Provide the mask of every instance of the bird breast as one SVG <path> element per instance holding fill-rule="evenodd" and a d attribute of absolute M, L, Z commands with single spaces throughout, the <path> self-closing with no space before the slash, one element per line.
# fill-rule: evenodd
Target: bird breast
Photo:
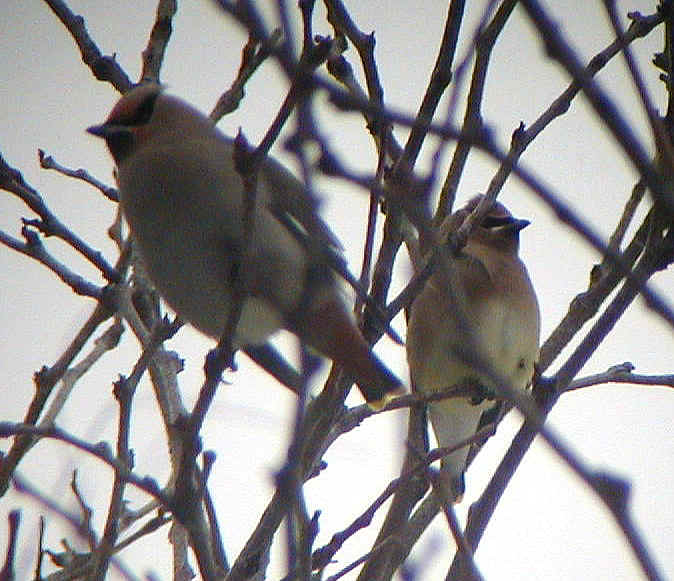
<path fill-rule="evenodd" d="M 242 182 L 233 167 L 231 146 L 224 142 L 210 140 L 193 142 L 189 157 L 169 147 L 150 147 L 138 152 L 118 168 L 122 206 L 142 259 L 155 286 L 173 309 L 204 333 L 217 338 L 224 331 L 231 303 L 231 285 L 235 277 L 244 272 L 251 291 L 237 329 L 236 344 L 258 344 L 283 325 L 284 313 L 296 306 L 304 283 L 305 253 L 298 243 L 264 206 L 269 197 L 265 180 L 260 180 L 254 220 L 255 226 L 246 265 L 240 264 L 243 244 Z M 274 275 L 280 274 L 281 285 Z"/>
<path fill-rule="evenodd" d="M 514 388 L 525 389 L 533 375 L 533 368 L 538 348 L 538 331 L 532 327 L 533 311 L 516 301 L 504 300 L 504 297 L 493 297 L 476 306 L 472 323 L 475 329 L 473 336 L 478 353 L 492 366 L 496 372 L 511 381 Z"/>

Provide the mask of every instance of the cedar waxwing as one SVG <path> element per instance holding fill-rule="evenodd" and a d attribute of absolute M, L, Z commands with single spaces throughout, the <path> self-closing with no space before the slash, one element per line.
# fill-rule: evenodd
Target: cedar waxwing
<path fill-rule="evenodd" d="M 401 389 L 401 383 L 372 352 L 355 324 L 341 292 L 339 280 L 315 246 L 339 245 L 322 221 L 303 185 L 274 159 L 264 159 L 258 174 L 252 232 L 248 245 L 246 262 L 242 261 L 244 226 L 244 186 L 233 162 L 234 142 L 216 130 L 212 121 L 185 102 L 163 93 L 157 84 L 143 84 L 131 90 L 117 102 L 104 124 L 88 128 L 88 132 L 104 139 L 116 164 L 121 206 L 140 256 L 156 289 L 181 318 L 215 339 L 224 332 L 231 304 L 232 284 L 243 274 L 247 293 L 233 341 L 234 348 L 264 343 L 268 336 L 283 327 L 295 333 L 308 345 L 339 363 L 353 376 L 367 402 L 376 406 Z M 290 223 L 312 240 L 308 246 L 285 226 Z"/>
<path fill-rule="evenodd" d="M 511 388 L 525 390 L 531 383 L 539 349 L 540 317 L 537 299 L 526 269 L 518 255 L 519 233 L 530 222 L 515 219 L 503 205 L 497 202 L 471 234 L 465 246 L 451 263 L 441 260 L 412 305 L 408 323 L 407 354 L 413 389 L 425 394 L 443 390 L 466 381 L 476 382 L 488 393 L 492 390 L 494 373 L 508 380 Z M 439 447 L 452 446 L 472 436 L 478 428 L 482 414 L 495 407 L 495 403 L 477 390 L 474 397 L 459 397 L 428 403 L 429 416 Z M 459 502 L 464 492 L 464 476 L 469 448 L 465 446 L 442 459 L 442 473 L 446 475 L 454 502 Z M 444 239 L 476 208 L 482 196 L 477 196 L 444 222 Z M 484 363 L 492 368 L 485 373 Z"/>

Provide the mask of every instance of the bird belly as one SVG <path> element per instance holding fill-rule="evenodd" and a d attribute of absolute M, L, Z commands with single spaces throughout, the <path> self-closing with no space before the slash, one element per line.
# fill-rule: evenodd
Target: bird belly
<path fill-rule="evenodd" d="M 503 300 L 485 301 L 476 317 L 476 330 L 474 334 L 477 344 L 478 352 L 498 375 L 510 381 L 513 388 L 522 390 L 526 388 L 533 375 L 533 365 L 536 357 L 538 337 L 528 326 L 529 317 L 524 317 L 521 310 L 506 305 Z M 486 385 L 490 385 L 494 382 L 487 374 L 483 374 L 483 379 Z"/>
<path fill-rule="evenodd" d="M 424 330 L 421 321 L 414 329 L 420 334 L 408 335 L 408 349 L 417 350 L 417 355 L 411 360 L 415 366 L 411 371 L 415 381 L 415 389 L 423 393 L 432 393 L 447 389 L 467 379 L 475 379 L 483 383 L 483 379 L 474 367 L 463 361 L 457 347 L 457 339 L 462 335 L 452 317 L 441 317 L 437 320 L 425 321 L 430 325 L 443 325 L 450 327 L 439 333 Z M 428 407 L 429 418 L 439 447 L 452 446 L 472 436 L 476 431 L 481 415 L 493 403 L 487 400 L 476 403 L 465 397 L 455 397 L 430 403 Z M 453 481 L 459 481 L 464 471 L 470 446 L 465 446 L 443 458 L 442 463 L 443 471 L 449 474 Z"/>
<path fill-rule="evenodd" d="M 184 161 L 179 167 L 171 162 L 171 151 L 157 158 L 135 160 L 137 167 L 125 167 L 119 171 L 123 210 L 150 278 L 161 295 L 180 317 L 211 337 L 219 338 L 225 329 L 231 307 L 232 285 L 239 275 L 244 276 L 247 292 L 234 341 L 236 347 L 260 343 L 284 325 L 285 314 L 297 306 L 304 282 L 305 262 L 304 253 L 299 244 L 262 205 L 266 192 L 260 191 L 254 218 L 254 228 L 244 265 L 241 256 L 244 226 L 241 206 L 242 190 L 240 178 L 234 173 L 213 170 L 206 153 L 202 152 L 190 163 Z M 199 195 L 192 189 L 184 186 L 198 184 Z M 226 169 L 227 157 L 223 151 L 222 159 Z"/>
<path fill-rule="evenodd" d="M 514 388 L 523 389 L 527 386 L 533 373 L 533 363 L 537 349 L 537 335 L 528 331 L 518 310 L 504 307 L 502 301 L 484 301 L 466 313 L 471 330 L 467 332 L 451 315 L 428 323 L 433 325 L 442 324 L 449 327 L 442 333 L 421 332 L 425 338 L 422 357 L 414 357 L 419 366 L 413 370 L 416 381 L 416 388 L 423 393 L 441 391 L 468 379 L 477 380 L 486 388 L 493 388 L 492 372 L 481 369 L 477 364 L 478 360 L 491 366 L 496 373 L 511 381 Z M 484 399 L 478 403 L 466 397 L 460 397 L 429 403 L 429 418 L 439 446 L 451 446 L 474 435 L 483 412 L 493 405 L 493 400 Z M 444 457 L 442 462 L 443 470 L 451 475 L 457 482 L 464 471 L 469 450 L 467 446 Z M 428 338 L 443 338 L 441 343 L 427 343 Z M 471 344 L 475 351 L 474 363 L 470 362 Z M 525 369 L 518 366 L 521 358 L 526 360 Z M 416 342 L 422 338 L 415 337 Z"/>
<path fill-rule="evenodd" d="M 146 227 L 135 231 L 135 236 L 143 262 L 154 285 L 172 309 L 183 319 L 205 334 L 218 339 L 225 330 L 231 306 L 231 268 L 235 258 L 227 254 L 226 242 L 204 232 L 197 238 L 193 232 L 182 232 L 180 225 L 148 233 Z M 239 347 L 250 344 L 259 344 L 282 326 L 283 316 L 270 301 L 263 297 L 251 296 L 244 301 L 233 345 Z M 151 245 L 144 237 L 148 236 L 161 236 L 160 244 L 155 240 Z"/>

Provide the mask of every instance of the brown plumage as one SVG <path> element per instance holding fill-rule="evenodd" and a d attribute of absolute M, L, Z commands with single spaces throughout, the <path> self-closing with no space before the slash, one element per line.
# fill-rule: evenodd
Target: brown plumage
<path fill-rule="evenodd" d="M 509 381 L 512 388 L 524 390 L 531 383 L 538 354 L 540 327 L 539 307 L 527 270 L 518 256 L 519 233 L 530 222 L 515 219 L 502 204 L 497 202 L 488 214 L 472 232 L 460 254 L 451 263 L 441 262 L 412 305 L 407 334 L 407 352 L 413 388 L 422 393 L 439 391 L 468 380 L 476 381 L 487 390 L 493 387 L 492 374 L 482 363 Z M 463 397 L 443 400 L 429 404 L 429 416 L 439 446 L 449 446 L 474 435 L 482 413 L 494 406 L 494 402 L 478 395 L 474 398 Z M 465 447 L 444 458 L 441 469 L 448 476 L 454 497 L 458 502 L 464 490 L 463 479 L 469 448 Z M 459 226 L 481 200 L 479 195 L 449 218 L 444 225 L 444 233 Z"/>

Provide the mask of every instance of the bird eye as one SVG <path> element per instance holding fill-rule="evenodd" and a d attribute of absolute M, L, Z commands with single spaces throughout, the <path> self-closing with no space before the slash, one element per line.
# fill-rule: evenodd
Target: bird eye
<path fill-rule="evenodd" d="M 142 102 L 136 110 L 135 114 L 131 123 L 131 125 L 142 125 L 147 123 L 152 115 L 157 97 L 158 97 L 158 93 L 149 96 Z"/>
<path fill-rule="evenodd" d="M 509 216 L 499 216 L 487 215 L 483 220 L 481 224 L 482 227 L 490 229 L 492 228 L 496 228 L 510 224 L 513 222 L 513 218 Z"/>

